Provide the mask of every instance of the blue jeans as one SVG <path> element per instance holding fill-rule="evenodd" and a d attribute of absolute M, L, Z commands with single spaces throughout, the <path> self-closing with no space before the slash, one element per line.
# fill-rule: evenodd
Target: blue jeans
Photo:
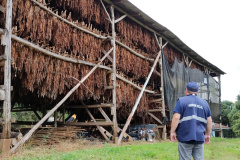
<path fill-rule="evenodd" d="M 191 160 L 191 156 L 193 156 L 193 159 L 196 160 L 204 160 L 204 144 L 191 144 L 183 143 L 179 142 L 178 147 L 179 156 L 179 160 Z"/>

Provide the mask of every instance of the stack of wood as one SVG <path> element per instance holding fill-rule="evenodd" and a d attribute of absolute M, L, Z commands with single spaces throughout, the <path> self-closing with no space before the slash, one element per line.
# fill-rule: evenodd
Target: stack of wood
<path fill-rule="evenodd" d="M 33 145 L 42 145 L 42 144 L 46 145 L 50 145 L 55 144 L 61 142 L 61 140 L 68 139 L 72 139 L 77 138 L 77 133 L 80 132 L 86 132 L 85 129 L 79 127 L 73 126 L 70 126 L 66 127 L 61 127 L 53 128 L 55 127 L 48 128 L 50 127 L 45 128 L 41 128 L 36 131 L 32 138 L 30 142 Z"/>

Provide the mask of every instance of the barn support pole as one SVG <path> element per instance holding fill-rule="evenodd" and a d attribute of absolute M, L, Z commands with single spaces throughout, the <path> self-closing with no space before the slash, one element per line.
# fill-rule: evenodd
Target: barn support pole
<path fill-rule="evenodd" d="M 57 109 L 71 96 L 74 91 L 76 91 L 83 82 L 95 71 L 106 57 L 111 53 L 113 49 L 110 49 L 106 55 L 104 55 L 104 56 L 97 65 L 92 68 L 90 72 L 86 73 L 88 74 L 86 75 L 72 88 L 58 104 L 53 108 L 38 122 L 24 137 L 11 149 L 11 153 L 15 153 L 18 148 L 19 147 L 29 139 L 36 129 L 38 129 L 42 123 L 44 123 Z"/>
<path fill-rule="evenodd" d="M 118 144 L 120 144 L 124 134 L 125 134 L 125 133 L 136 110 L 141 98 L 146 87 L 148 83 L 153 72 L 155 67 L 159 61 L 159 59 L 162 53 L 162 51 L 161 49 L 158 53 L 158 54 L 151 69 L 145 82 L 143 88 L 142 88 L 140 93 L 131 112 L 127 120 L 121 133 L 118 140 Z"/>
<path fill-rule="evenodd" d="M 207 73 L 207 94 L 208 102 L 210 105 L 210 88 L 209 77 L 209 73 Z"/>
<path fill-rule="evenodd" d="M 111 15 L 112 33 L 111 44 L 113 48 L 112 61 L 113 59 L 112 66 L 113 71 L 112 76 L 112 83 L 113 87 L 112 94 L 112 99 L 113 105 L 112 109 L 113 117 L 113 131 L 114 143 L 117 143 L 118 138 L 117 131 L 118 126 L 117 122 L 116 105 L 116 38 L 115 25 L 115 21 L 114 8 L 115 7 L 111 6 Z"/>
<path fill-rule="evenodd" d="M 3 101 L 3 118 L 4 122 L 3 124 L 1 140 L 0 145 L 0 151 L 5 152 L 3 153 L 8 154 L 10 153 L 11 135 L 11 37 L 12 31 L 11 33 L 12 25 L 12 0 L 7 0 L 6 9 L 6 19 L 5 30 L 5 34 L 1 36 L 1 44 L 5 46 L 4 55 L 5 59 L 4 66 L 4 85 L 3 92 L 5 93 Z"/>
<path fill-rule="evenodd" d="M 163 65 L 163 59 L 161 55 L 159 62 L 160 69 L 161 73 L 161 87 L 160 89 L 162 97 L 162 112 L 163 120 L 166 116 L 165 105 L 164 90 L 164 85 L 163 80 L 164 82 L 163 75 L 163 68 L 162 63 Z M 162 135 L 162 139 L 165 140 L 166 140 L 167 135 L 166 130 L 166 124 L 164 124 Z M 160 41 L 159 46 L 160 44 L 160 48 L 162 51 L 162 37 L 160 37 Z"/>
<path fill-rule="evenodd" d="M 54 126 L 56 129 L 57 125 L 57 109 L 54 113 Z"/>
<path fill-rule="evenodd" d="M 107 18 L 111 23 L 112 31 L 111 44 L 113 48 L 112 61 L 112 71 L 111 78 L 113 87 L 112 92 L 112 101 L 113 105 L 111 109 L 111 113 L 113 116 L 113 135 L 114 143 L 117 143 L 118 138 L 117 131 L 118 124 L 117 123 L 116 105 L 116 38 L 115 25 L 116 21 L 115 23 L 114 7 L 111 5 L 110 9 L 111 13 L 111 17 L 109 14 L 102 0 L 100 0 L 101 3 L 104 9 L 106 14 L 107 14 Z"/>
<path fill-rule="evenodd" d="M 161 83 L 160 92 L 161 92 L 162 104 L 161 108 L 162 108 L 161 114 L 162 112 L 163 122 L 164 122 L 163 125 L 164 123 L 162 134 L 162 139 L 165 140 L 166 140 L 167 135 L 166 130 L 167 132 L 166 128 L 166 124 L 164 124 L 165 123 L 167 123 L 164 120 L 164 119 L 166 116 L 165 105 L 164 90 L 164 85 L 163 80 L 164 82 L 163 75 L 163 68 L 162 63 L 163 65 L 163 59 L 161 55 L 159 62 L 159 64 L 161 75 L 161 80 L 160 78 Z M 156 34 L 154 34 L 156 40 L 159 46 L 160 50 L 161 50 L 166 46 L 168 42 L 167 42 L 163 45 L 162 41 L 162 37 L 159 38 L 159 41 Z M 188 63 L 187 61 L 186 63 Z M 188 62 L 188 59 L 187 60 Z"/>
<path fill-rule="evenodd" d="M 221 75 L 218 76 L 219 90 L 219 106 L 221 109 Z M 222 119 L 220 115 L 220 137 L 223 138 L 223 134 L 222 125 Z"/>

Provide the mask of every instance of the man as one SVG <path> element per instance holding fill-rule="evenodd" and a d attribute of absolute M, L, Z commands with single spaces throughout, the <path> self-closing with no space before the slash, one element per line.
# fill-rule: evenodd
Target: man
<path fill-rule="evenodd" d="M 174 110 L 174 114 L 172 119 L 171 130 L 171 141 L 176 142 L 177 139 L 179 142 L 178 146 L 179 158 L 181 160 L 191 160 L 191 156 L 193 156 L 194 160 L 204 160 L 204 143 L 210 143 L 210 138 L 212 127 L 212 123 L 211 112 L 208 103 L 204 100 L 198 97 L 197 94 L 198 90 L 198 86 L 196 82 L 188 82 L 185 92 L 186 96 L 179 98 L 177 102 Z"/>

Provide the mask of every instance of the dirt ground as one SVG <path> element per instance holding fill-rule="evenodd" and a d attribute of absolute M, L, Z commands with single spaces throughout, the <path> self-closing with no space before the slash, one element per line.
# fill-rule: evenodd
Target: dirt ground
<path fill-rule="evenodd" d="M 50 154 L 55 153 L 60 153 L 69 152 L 77 150 L 89 149 L 96 148 L 101 148 L 105 146 L 107 144 L 106 143 L 111 146 L 118 146 L 117 144 L 113 144 L 113 142 L 112 141 L 108 142 L 108 143 L 100 139 L 94 138 L 90 139 L 86 139 L 82 138 L 80 139 L 62 140 L 60 143 L 52 145 L 43 145 L 35 146 L 31 145 L 31 142 L 29 142 L 21 147 L 16 154 L 14 154 L 8 159 L 11 159 L 15 157 L 24 156 L 38 156 Z M 133 145 L 147 143 L 151 143 L 149 142 L 144 141 L 140 140 L 137 140 L 139 141 L 128 142 L 124 142 L 120 144 L 123 145 Z M 158 142 L 158 140 L 154 141 L 157 142 Z"/>

